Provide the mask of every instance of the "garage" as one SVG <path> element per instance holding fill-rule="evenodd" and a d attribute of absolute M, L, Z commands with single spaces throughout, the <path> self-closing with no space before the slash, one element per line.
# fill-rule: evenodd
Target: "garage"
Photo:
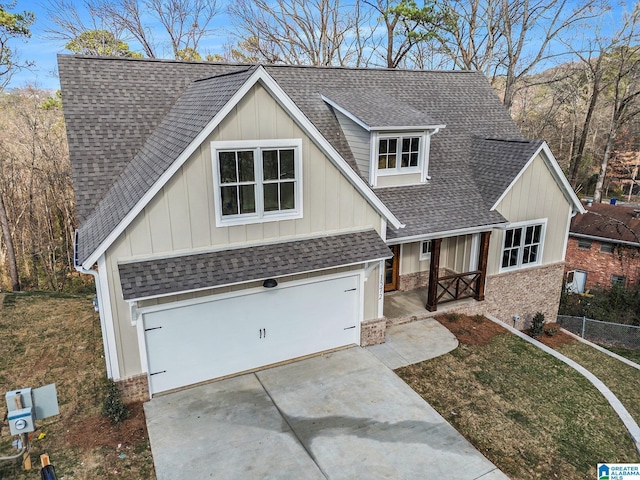
<path fill-rule="evenodd" d="M 318 277 L 303 283 L 281 284 L 272 289 L 260 288 L 244 294 L 210 297 L 184 302 L 155 306 L 142 313 L 147 364 L 151 393 L 153 394 L 233 374 L 359 342 L 362 301 L 362 294 L 359 273 L 338 277 Z"/>

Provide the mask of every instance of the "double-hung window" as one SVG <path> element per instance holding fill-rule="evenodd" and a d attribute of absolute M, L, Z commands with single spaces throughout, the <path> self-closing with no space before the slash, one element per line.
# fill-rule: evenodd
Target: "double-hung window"
<path fill-rule="evenodd" d="M 243 141 L 233 142 L 212 142 L 213 171 L 217 226 L 231 225 L 297 218 L 302 217 L 301 139 L 288 140 Z"/>
<path fill-rule="evenodd" d="M 421 136 L 415 134 L 403 136 L 380 136 L 378 143 L 377 159 L 378 161 L 378 169 L 380 173 L 401 173 L 413 171 L 418 171 L 421 163 Z"/>
<path fill-rule="evenodd" d="M 544 233 L 546 221 L 536 221 L 507 229 L 504 233 L 501 264 L 501 270 L 507 270 L 536 265 L 541 264 Z"/>

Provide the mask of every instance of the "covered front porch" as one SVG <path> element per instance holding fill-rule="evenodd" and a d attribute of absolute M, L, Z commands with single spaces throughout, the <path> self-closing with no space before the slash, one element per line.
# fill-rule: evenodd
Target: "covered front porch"
<path fill-rule="evenodd" d="M 397 316 L 393 309 L 405 308 L 425 310 L 432 312 L 440 310 L 441 305 L 466 299 L 474 301 L 483 301 L 488 259 L 490 231 L 470 234 L 438 238 L 416 242 L 411 242 L 390 246 L 395 256 L 386 262 L 385 271 L 385 288 L 384 313 L 387 318 L 393 318 Z M 401 292 L 413 292 L 410 296 Z"/>

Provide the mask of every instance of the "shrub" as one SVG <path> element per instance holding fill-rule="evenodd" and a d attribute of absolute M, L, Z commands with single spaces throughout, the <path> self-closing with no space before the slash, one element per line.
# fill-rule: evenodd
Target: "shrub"
<path fill-rule="evenodd" d="M 113 380 L 109 379 L 105 382 L 104 391 L 104 395 L 102 407 L 102 415 L 111 419 L 114 424 L 120 424 L 130 415 L 127 407 L 122 400 L 122 395 L 116 383 Z"/>
<path fill-rule="evenodd" d="M 453 313 L 448 313 L 444 314 L 444 318 L 448 321 L 454 323 L 452 322 L 457 322 L 462 316 L 462 315 L 458 313 L 452 312 Z"/>
<path fill-rule="evenodd" d="M 554 336 L 558 331 L 558 328 L 554 327 L 552 327 L 545 330 L 545 333 L 550 336 Z"/>
<path fill-rule="evenodd" d="M 544 326 L 545 318 L 543 313 L 537 312 L 534 316 L 531 323 L 530 332 L 530 336 L 536 338 L 542 335 L 544 330 Z"/>

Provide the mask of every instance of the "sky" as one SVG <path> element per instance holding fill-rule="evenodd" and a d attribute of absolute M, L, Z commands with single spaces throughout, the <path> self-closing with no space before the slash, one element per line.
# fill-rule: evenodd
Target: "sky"
<path fill-rule="evenodd" d="M 65 42 L 50 40 L 47 36 L 46 30 L 51 26 L 44 7 L 46 0 L 17 0 L 17 5 L 9 11 L 13 13 L 25 11 L 29 11 L 35 13 L 35 21 L 31 28 L 31 38 L 13 40 L 11 46 L 16 50 L 21 61 L 28 61 L 34 63 L 33 67 L 23 69 L 15 73 L 6 88 L 19 88 L 31 85 L 44 89 L 59 90 L 59 80 L 57 74 L 57 54 L 62 53 L 70 54 L 64 47 Z M 207 53 L 214 53 L 223 51 L 223 47 L 231 33 L 224 27 L 229 23 L 223 7 L 214 20 L 212 27 L 218 34 L 211 38 L 203 39 L 200 50 Z M 132 51 L 142 51 L 133 42 L 129 42 Z M 82 0 L 66 0 L 71 4 L 82 5 Z M 172 58 L 171 54 L 166 58 Z"/>
<path fill-rule="evenodd" d="M 31 38 L 13 40 L 12 45 L 18 53 L 18 57 L 23 61 L 33 62 L 33 67 L 21 70 L 14 74 L 7 88 L 19 88 L 29 85 L 33 85 L 40 88 L 54 90 L 59 89 L 59 81 L 57 75 L 57 64 L 56 55 L 60 53 L 71 53 L 65 50 L 63 41 L 48 40 L 46 30 L 51 27 L 44 6 L 48 0 L 17 0 L 17 5 L 9 11 L 14 12 L 27 10 L 34 12 L 36 19 L 31 28 L 32 34 Z M 220 13 L 216 16 L 211 26 L 216 33 L 214 37 L 203 39 L 199 49 L 203 54 L 212 53 L 221 53 L 224 49 L 224 44 L 229 42 L 231 33 L 228 29 L 230 21 L 225 12 L 226 0 L 218 0 L 221 5 Z M 616 17 L 624 8 L 631 9 L 636 0 L 626 0 L 616 4 L 616 0 L 612 0 L 616 10 L 611 17 Z M 131 51 L 142 51 L 134 42 L 130 40 Z M 81 5 L 83 0 L 65 0 L 71 4 Z M 572 3 L 580 0 L 568 0 Z M 168 59 L 173 55 L 166 55 Z"/>

